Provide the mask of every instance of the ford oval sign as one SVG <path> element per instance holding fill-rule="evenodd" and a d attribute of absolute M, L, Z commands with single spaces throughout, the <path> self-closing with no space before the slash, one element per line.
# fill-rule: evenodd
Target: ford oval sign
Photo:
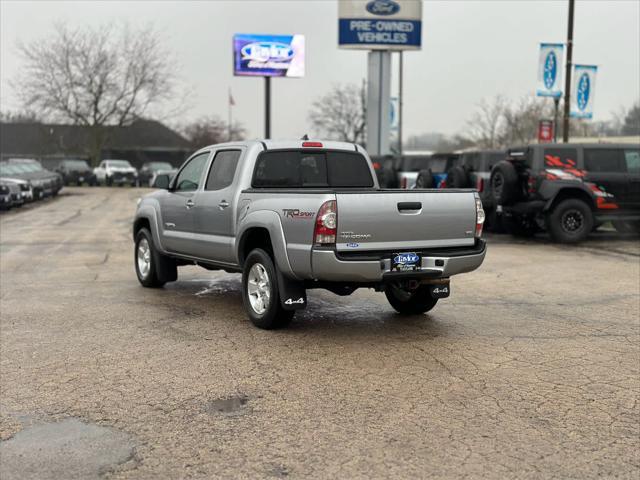
<path fill-rule="evenodd" d="M 547 89 L 551 89 L 554 85 L 556 81 L 557 73 L 557 59 L 554 51 L 549 51 L 545 60 L 544 69 L 544 84 Z"/>
<path fill-rule="evenodd" d="M 370 13 L 376 15 L 384 15 L 382 16 L 394 15 L 400 11 L 400 5 L 396 2 L 392 0 L 372 0 L 366 4 L 366 10 Z"/>
<path fill-rule="evenodd" d="M 402 253 L 404 254 L 399 254 L 395 256 L 393 260 L 395 264 L 400 264 L 409 265 L 417 263 L 419 261 L 420 257 L 414 253 Z"/>
<path fill-rule="evenodd" d="M 293 57 L 294 53 L 293 49 L 287 44 L 275 42 L 258 42 L 254 43 L 248 44 L 241 48 L 241 53 L 244 59 L 262 62 L 275 61 L 280 62 L 289 60 Z"/>
<path fill-rule="evenodd" d="M 577 97 L 576 102 L 579 110 L 584 111 L 589 103 L 590 89 L 590 81 L 589 74 L 585 72 L 581 76 L 578 83 L 577 90 Z"/>

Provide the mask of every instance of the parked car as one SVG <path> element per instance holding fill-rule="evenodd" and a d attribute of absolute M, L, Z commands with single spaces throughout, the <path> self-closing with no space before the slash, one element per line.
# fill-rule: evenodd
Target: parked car
<path fill-rule="evenodd" d="M 71 159 L 65 159 L 60 162 L 56 168 L 57 172 L 62 175 L 64 185 L 75 184 L 79 186 L 85 183 L 90 186 L 94 186 L 97 185 L 97 181 L 96 176 L 89 165 L 85 160 Z"/>
<path fill-rule="evenodd" d="M 110 159 L 104 160 L 93 170 L 99 183 L 107 186 L 128 184 L 135 187 L 138 183 L 138 172 L 127 160 Z"/>
<path fill-rule="evenodd" d="M 431 155 L 428 168 L 421 170 L 418 174 L 415 184 L 415 188 L 443 188 L 446 184 L 447 172 L 455 165 L 459 162 L 459 155 L 454 153 L 438 153 Z"/>
<path fill-rule="evenodd" d="M 482 264 L 487 249 L 481 237 L 484 214 L 478 194 L 471 190 L 380 190 L 372 165 L 364 149 L 351 143 L 310 141 L 278 141 L 264 140 L 212 145 L 197 152 L 186 161 L 167 188 L 144 196 L 138 204 L 133 227 L 135 269 L 139 282 L 146 287 L 158 287 L 177 279 L 177 266 L 196 264 L 208 269 L 242 273 L 242 295 L 247 315 L 257 327 L 269 329 L 286 325 L 297 310 L 306 307 L 306 289 L 323 288 L 340 295 L 349 295 L 359 288 L 371 288 L 384 293 L 393 308 L 402 314 L 420 314 L 431 310 L 441 298 L 449 297 L 451 276 L 474 270 Z"/>
<path fill-rule="evenodd" d="M 38 199 L 41 196 L 56 196 L 63 187 L 62 175 L 48 170 L 43 167 L 40 162 L 34 159 L 18 158 L 10 158 L 7 163 L 14 165 L 21 171 L 26 174 L 26 178 L 30 180 L 39 193 Z"/>
<path fill-rule="evenodd" d="M 553 240 L 563 243 L 573 243 L 585 240 L 596 223 L 611 221 L 616 229 L 627 232 L 632 231 L 640 232 L 640 144 L 545 144 L 513 148 L 508 151 L 506 160 L 499 162 L 493 167 L 490 178 L 491 190 L 496 206 L 496 211 L 502 214 L 508 229 L 519 235 L 531 235 L 542 226 L 548 231 Z"/>
<path fill-rule="evenodd" d="M 145 162 L 141 167 L 138 173 L 139 186 L 147 186 L 151 187 L 153 184 L 154 178 L 157 174 L 162 173 L 166 173 L 171 175 L 177 173 L 177 169 L 167 162 Z"/>
<path fill-rule="evenodd" d="M 8 210 L 16 206 L 20 206 L 24 203 L 19 186 L 15 183 L 8 181 L 4 179 L 0 178 L 0 210 Z"/>
<path fill-rule="evenodd" d="M 39 175 L 29 171 L 30 169 L 21 165 L 11 164 L 7 162 L 0 162 L 0 177 L 3 181 L 12 183 L 18 186 L 21 191 L 21 195 L 25 201 L 30 201 L 42 198 L 45 194 L 45 181 Z"/>

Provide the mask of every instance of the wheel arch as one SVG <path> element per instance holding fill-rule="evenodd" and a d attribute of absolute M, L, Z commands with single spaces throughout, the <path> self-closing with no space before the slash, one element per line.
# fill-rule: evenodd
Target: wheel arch
<path fill-rule="evenodd" d="M 280 272 L 292 278 L 297 278 L 293 271 L 288 258 L 285 235 L 277 212 L 263 210 L 252 213 L 248 215 L 243 220 L 237 235 L 235 248 L 236 256 L 239 265 L 242 266 L 248 254 L 252 249 L 266 246 L 271 249 L 271 254 L 274 261 Z"/>
<path fill-rule="evenodd" d="M 596 201 L 592 192 L 588 191 L 587 189 L 576 186 L 568 186 L 557 188 L 545 205 L 543 209 L 544 212 L 552 211 L 559 203 L 567 199 L 577 199 L 585 202 L 590 207 L 592 211 L 596 211 Z"/>

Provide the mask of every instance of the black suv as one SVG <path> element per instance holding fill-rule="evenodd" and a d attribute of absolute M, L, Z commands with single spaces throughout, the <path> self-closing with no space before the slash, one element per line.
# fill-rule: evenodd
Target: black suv
<path fill-rule="evenodd" d="M 520 235 L 531 235 L 541 227 L 545 228 L 554 240 L 563 243 L 574 243 L 584 240 L 594 227 L 606 221 L 611 221 L 616 229 L 623 232 L 640 231 L 640 144 L 544 144 L 509 149 L 505 160 L 498 163 L 493 167 L 490 178 L 491 192 L 497 211 L 502 213 L 505 226 L 513 233 Z"/>
<path fill-rule="evenodd" d="M 69 185 L 73 183 L 79 186 L 86 182 L 90 186 L 97 186 L 97 181 L 96 177 L 88 163 L 84 160 L 72 159 L 65 159 L 60 162 L 55 171 L 61 174 L 65 185 Z"/>

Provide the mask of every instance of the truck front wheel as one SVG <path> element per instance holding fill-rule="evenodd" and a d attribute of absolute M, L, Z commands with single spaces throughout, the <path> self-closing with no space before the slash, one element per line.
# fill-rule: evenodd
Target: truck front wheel
<path fill-rule="evenodd" d="M 293 318 L 295 311 L 282 309 L 278 285 L 276 268 L 270 256 L 263 250 L 258 248 L 250 252 L 244 264 L 242 282 L 242 296 L 245 309 L 251 321 L 256 327 L 269 330 L 281 328 L 287 326 Z"/>
<path fill-rule="evenodd" d="M 138 280 L 144 287 L 151 288 L 158 288 L 163 286 L 166 282 L 160 278 L 158 270 L 157 260 L 160 256 L 155 251 L 152 235 L 146 228 L 142 228 L 136 235 L 134 258 L 134 264 Z"/>
<path fill-rule="evenodd" d="M 411 292 L 393 284 L 386 286 L 385 293 L 386 297 L 392 307 L 399 313 L 405 315 L 416 315 L 425 313 L 431 310 L 436 304 L 438 299 L 431 296 L 428 286 L 422 285 Z"/>

